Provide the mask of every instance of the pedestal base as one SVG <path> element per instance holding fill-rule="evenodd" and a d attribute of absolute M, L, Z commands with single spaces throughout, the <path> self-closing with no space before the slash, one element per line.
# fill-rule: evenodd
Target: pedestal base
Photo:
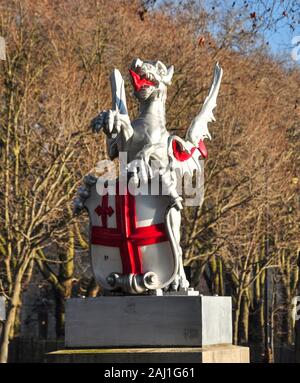
<path fill-rule="evenodd" d="M 46 357 L 46 362 L 51 363 L 249 363 L 249 348 L 245 347 L 229 345 L 218 345 L 199 348 L 142 348 L 120 349 L 67 349 L 49 353 Z"/>
<path fill-rule="evenodd" d="M 232 344 L 232 316 L 231 297 L 205 296 L 178 296 L 134 296 L 104 297 L 81 299 L 71 299 L 66 302 L 65 342 L 66 348 L 116 348 L 121 347 L 125 348 L 142 347 L 200 347 L 218 344 Z"/>

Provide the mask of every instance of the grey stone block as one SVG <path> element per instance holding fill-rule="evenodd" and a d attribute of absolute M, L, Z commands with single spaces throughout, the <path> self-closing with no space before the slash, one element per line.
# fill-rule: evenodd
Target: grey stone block
<path fill-rule="evenodd" d="M 206 345 L 223 344 L 232 344 L 232 320 L 231 297 L 199 296 L 118 296 L 112 297 L 104 296 L 104 297 L 80 299 L 69 299 L 66 303 L 66 314 L 65 341 L 66 347 L 164 347 L 193 346 L 201 347 Z"/>
<path fill-rule="evenodd" d="M 4 321 L 6 318 L 5 302 L 5 298 L 2 296 L 0 296 L 0 321 Z"/>

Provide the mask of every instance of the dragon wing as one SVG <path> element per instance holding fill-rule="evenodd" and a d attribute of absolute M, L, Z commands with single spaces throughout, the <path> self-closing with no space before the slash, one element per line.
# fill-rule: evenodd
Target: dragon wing
<path fill-rule="evenodd" d="M 196 146 L 198 146 L 200 140 L 202 140 L 205 138 L 211 138 L 210 134 L 208 130 L 208 122 L 216 121 L 213 113 L 213 109 L 217 106 L 216 101 L 220 86 L 223 71 L 218 63 L 215 65 L 213 81 L 208 95 L 204 102 L 200 112 L 195 118 L 192 122 L 186 134 L 186 140 L 189 141 Z"/>
<path fill-rule="evenodd" d="M 171 166 L 174 170 L 179 171 L 180 177 L 187 173 L 192 176 L 194 171 L 202 171 L 202 163 L 201 158 L 203 159 L 207 157 L 207 150 L 203 141 L 206 138 L 211 138 L 208 128 L 208 122 L 215 121 L 212 110 L 216 107 L 216 101 L 220 86 L 223 71 L 217 62 L 215 67 L 213 81 L 208 95 L 199 113 L 192 122 L 186 134 L 185 140 L 177 136 L 170 136 L 168 146 L 168 154 Z"/>
<path fill-rule="evenodd" d="M 184 141 L 183 139 L 178 136 L 169 136 L 168 149 L 168 153 L 170 164 L 171 169 L 176 171 L 177 174 L 182 178 L 186 173 L 193 177 L 194 170 L 201 171 L 201 163 L 199 160 L 200 155 L 203 156 L 199 148 L 194 146 L 193 144 L 188 141 Z"/>

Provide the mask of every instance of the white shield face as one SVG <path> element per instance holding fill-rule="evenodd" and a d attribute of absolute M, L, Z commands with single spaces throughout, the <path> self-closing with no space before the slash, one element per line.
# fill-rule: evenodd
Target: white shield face
<path fill-rule="evenodd" d="M 112 273 L 127 274 L 143 274 L 147 272 L 156 272 L 161 286 L 171 279 L 172 275 L 176 272 L 174 258 L 164 223 L 166 210 L 170 200 L 168 196 L 155 196 L 147 195 L 133 196 L 129 194 L 122 196 L 107 195 L 103 196 L 98 195 L 95 185 L 91 188 L 91 196 L 86 200 L 85 205 L 88 210 L 90 219 L 90 250 L 92 266 L 96 281 L 107 290 L 113 289 L 107 282 L 107 277 Z"/>

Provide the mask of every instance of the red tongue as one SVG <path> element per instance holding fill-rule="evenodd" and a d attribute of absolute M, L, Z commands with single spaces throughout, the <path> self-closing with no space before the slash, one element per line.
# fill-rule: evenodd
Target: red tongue
<path fill-rule="evenodd" d="M 137 92 L 144 86 L 154 86 L 156 85 L 152 82 L 146 79 L 141 78 L 137 73 L 130 69 L 129 70 L 130 74 L 133 80 L 134 87 Z"/>
<path fill-rule="evenodd" d="M 198 148 L 201 154 L 204 158 L 207 158 L 208 154 L 207 150 L 204 143 L 202 139 L 200 139 L 198 144 Z"/>

